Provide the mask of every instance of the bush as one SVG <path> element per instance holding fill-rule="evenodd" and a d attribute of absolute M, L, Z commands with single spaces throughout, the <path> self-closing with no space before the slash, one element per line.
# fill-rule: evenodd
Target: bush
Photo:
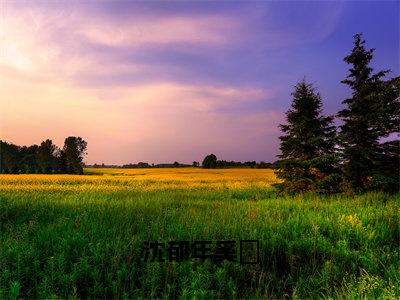
<path fill-rule="evenodd" d="M 368 183 L 367 189 L 372 190 L 380 190 L 393 193 L 398 192 L 400 188 L 398 179 L 396 180 L 395 178 L 379 174 L 376 174 L 371 177 Z"/>
<path fill-rule="evenodd" d="M 283 160 L 276 163 L 279 170 L 277 173 L 277 177 L 283 180 L 283 182 L 274 186 L 279 189 L 278 190 L 290 193 L 315 191 L 315 192 L 331 194 L 342 191 L 342 186 L 344 179 L 342 174 L 338 166 L 339 165 L 337 157 L 333 154 L 325 155 L 313 159 L 301 161 L 291 160 Z"/>

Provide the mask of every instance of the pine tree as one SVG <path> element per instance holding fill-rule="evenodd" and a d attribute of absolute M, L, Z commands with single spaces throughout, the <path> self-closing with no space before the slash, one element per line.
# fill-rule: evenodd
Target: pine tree
<path fill-rule="evenodd" d="M 279 158 L 295 160 L 306 160 L 317 157 L 322 154 L 333 153 L 335 144 L 334 142 L 335 132 L 335 128 L 332 124 L 334 117 L 322 115 L 322 104 L 320 95 L 315 90 L 313 86 L 302 79 L 295 87 L 295 91 L 292 94 L 293 98 L 292 107 L 286 113 L 287 124 L 279 126 L 285 134 L 280 137 L 281 142 L 280 149 L 282 153 Z"/>
<path fill-rule="evenodd" d="M 332 191 L 337 188 L 332 186 L 332 182 L 327 182 L 333 179 L 328 176 L 333 174 L 337 175 L 336 168 L 336 160 L 334 155 L 336 130 L 333 124 L 333 116 L 322 116 L 322 101 L 319 93 L 317 93 L 313 85 L 303 80 L 296 85 L 293 94 L 292 92 L 293 99 L 291 108 L 286 113 L 287 124 L 279 125 L 284 135 L 280 137 L 281 142 L 280 147 L 281 152 L 279 166 L 280 170 L 277 176 L 285 181 L 283 187 L 288 190 L 297 191 L 323 189 Z"/>
<path fill-rule="evenodd" d="M 382 85 L 380 78 L 384 76 L 389 71 L 381 71 L 372 75 L 373 70 L 369 65 L 373 57 L 374 49 L 365 50 L 365 40 L 362 40 L 361 34 L 354 35 L 354 46 L 350 55 L 346 56 L 343 61 L 351 65 L 350 74 L 341 82 L 347 85 L 352 89 L 352 96 L 342 102 L 347 107 L 338 113 L 338 117 L 343 121 L 343 125 L 339 126 L 341 130 L 339 138 L 341 147 L 344 166 L 344 171 L 348 180 L 354 189 L 359 190 L 365 190 L 368 184 L 368 177 L 370 177 L 374 166 L 374 161 L 379 155 L 379 139 L 381 132 L 378 127 L 380 114 L 377 110 L 377 95 L 381 94 L 379 91 Z"/>

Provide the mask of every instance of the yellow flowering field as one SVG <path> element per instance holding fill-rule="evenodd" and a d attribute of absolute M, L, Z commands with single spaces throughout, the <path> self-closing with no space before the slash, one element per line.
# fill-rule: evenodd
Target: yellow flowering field
<path fill-rule="evenodd" d="M 71 175 L 57 174 L 53 175 L 41 174 L 28 174 L 12 175 L 0 174 L 0 190 L 29 190 L 33 191 L 42 190 L 73 190 L 77 191 L 94 190 L 100 191 L 105 190 L 109 191 L 116 190 L 138 190 L 142 191 L 149 190 L 178 189 L 190 190 L 203 189 L 242 189 L 252 187 L 263 188 L 267 188 L 278 181 L 272 169 L 249 169 L 245 168 L 239 169 L 212 169 L 190 168 L 165 168 L 131 169 L 99 168 L 85 168 L 85 175 Z"/>

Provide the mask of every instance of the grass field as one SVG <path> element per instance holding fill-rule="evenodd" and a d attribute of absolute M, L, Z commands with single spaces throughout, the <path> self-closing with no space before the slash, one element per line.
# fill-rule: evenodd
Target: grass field
<path fill-rule="evenodd" d="M 357 196 L 319 196 L 311 194 L 290 197 L 277 194 L 270 185 L 277 181 L 272 170 L 262 169 L 236 169 L 208 170 L 189 168 L 171 169 L 85 169 L 85 176 L 63 175 L 0 175 L 0 298 L 135 298 L 139 297 L 228 298 L 284 298 L 344 298 L 375 297 L 399 299 L 400 295 L 399 257 L 400 213 L 399 195 L 373 193 Z M 255 239 L 260 241 L 260 265 L 248 265 L 227 261 L 218 263 L 193 259 L 183 262 L 145 262 L 141 253 L 143 242 L 153 240 L 161 241 L 236 240 Z"/>

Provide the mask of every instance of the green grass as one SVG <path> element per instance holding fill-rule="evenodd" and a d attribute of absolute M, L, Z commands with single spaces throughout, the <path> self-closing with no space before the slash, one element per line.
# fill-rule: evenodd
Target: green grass
<path fill-rule="evenodd" d="M 240 189 L 183 190 L 184 189 L 95 191 L 46 191 L 0 190 L 0 298 L 134 298 L 138 297 L 229 298 L 281 298 L 285 297 L 316 298 L 396 298 L 400 298 L 399 253 L 399 196 L 374 193 L 351 197 L 341 196 L 322 197 L 310 194 L 296 197 L 283 197 L 266 188 L 248 187 Z M 209 261 L 201 262 L 195 260 L 179 263 L 144 262 L 141 256 L 141 248 L 144 241 L 155 240 L 162 242 L 185 240 L 225 240 L 260 239 L 260 265 L 247 266 L 232 262 L 214 263 Z"/>

